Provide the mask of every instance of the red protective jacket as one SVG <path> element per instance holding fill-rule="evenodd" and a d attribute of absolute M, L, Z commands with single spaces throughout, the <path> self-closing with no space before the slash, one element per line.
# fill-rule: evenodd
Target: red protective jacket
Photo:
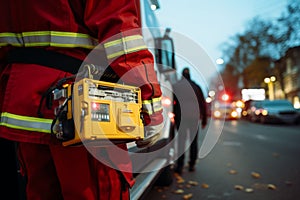
<path fill-rule="evenodd" d="M 118 0 L 119 1 L 103 0 L 46 0 L 42 1 L 30 0 L 0 0 L 0 47 L 0 111 L 1 115 L 0 128 L 0 137 L 16 141 L 44 144 L 49 144 L 57 142 L 55 138 L 50 136 L 49 131 L 42 127 L 53 119 L 53 110 L 49 110 L 43 106 L 42 110 L 44 118 L 37 117 L 37 111 L 42 94 L 50 87 L 63 77 L 71 75 L 61 70 L 54 69 L 37 64 L 7 63 L 7 55 L 13 48 L 26 47 L 42 48 L 48 50 L 58 52 L 83 60 L 98 43 L 103 43 L 107 57 L 112 68 L 120 77 L 128 71 L 134 68 L 134 77 L 123 80 L 129 84 L 141 86 L 143 100 L 147 100 L 144 106 L 146 123 L 153 125 L 162 123 L 161 107 L 155 104 L 162 94 L 153 68 L 153 56 L 142 43 L 140 30 L 132 30 L 140 26 L 136 1 Z M 115 36 L 121 32 L 123 34 Z M 134 44 L 138 46 L 129 46 Z"/>

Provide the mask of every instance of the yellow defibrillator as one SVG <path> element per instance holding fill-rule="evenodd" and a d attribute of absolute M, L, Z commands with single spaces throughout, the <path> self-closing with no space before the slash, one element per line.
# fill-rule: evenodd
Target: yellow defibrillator
<path fill-rule="evenodd" d="M 63 140 L 63 145 L 66 146 L 82 143 L 90 144 L 100 146 L 104 146 L 119 143 L 125 143 L 144 139 L 144 132 L 143 123 L 140 115 L 142 107 L 140 88 L 132 86 L 102 81 L 94 80 L 90 78 L 84 78 L 71 84 L 67 84 L 62 87 L 62 89 L 54 91 L 54 100 L 61 102 L 55 112 L 56 118 L 53 123 L 51 130 L 56 136 L 59 139 Z"/>

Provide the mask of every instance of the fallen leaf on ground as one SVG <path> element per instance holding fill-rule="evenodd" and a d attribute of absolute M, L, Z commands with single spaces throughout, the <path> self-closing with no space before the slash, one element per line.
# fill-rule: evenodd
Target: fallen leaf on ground
<path fill-rule="evenodd" d="M 237 174 L 237 171 L 235 170 L 229 170 L 229 174 Z"/>
<path fill-rule="evenodd" d="M 188 184 L 192 185 L 193 186 L 197 186 L 198 184 L 198 182 L 190 180 L 189 182 L 188 180 Z"/>
<path fill-rule="evenodd" d="M 273 184 L 269 184 L 267 185 L 268 189 L 272 190 L 276 190 L 278 188 Z"/>
<path fill-rule="evenodd" d="M 244 187 L 241 185 L 236 185 L 233 187 L 237 190 L 244 190 Z"/>
<path fill-rule="evenodd" d="M 185 182 L 185 180 L 183 179 L 177 179 L 177 183 L 180 184 Z"/>
<path fill-rule="evenodd" d="M 251 188 L 247 188 L 246 187 L 245 192 L 250 193 L 254 192 L 255 191 Z"/>
<path fill-rule="evenodd" d="M 251 176 L 254 178 L 258 179 L 262 177 L 261 176 L 260 173 L 255 172 L 251 172 Z"/>
<path fill-rule="evenodd" d="M 180 189 L 178 189 L 173 192 L 176 194 L 183 194 L 184 192 L 184 190 Z"/>
<path fill-rule="evenodd" d="M 174 174 L 174 175 L 177 181 L 177 183 L 180 183 L 178 184 L 183 183 L 186 181 L 177 173 Z"/>
<path fill-rule="evenodd" d="M 201 187 L 205 189 L 209 188 L 209 185 L 205 183 L 204 183 L 200 185 L 202 186 Z"/>
<path fill-rule="evenodd" d="M 187 200 L 191 199 L 193 195 L 191 194 L 193 193 L 188 193 L 190 194 L 183 195 L 183 199 L 186 200 Z"/>

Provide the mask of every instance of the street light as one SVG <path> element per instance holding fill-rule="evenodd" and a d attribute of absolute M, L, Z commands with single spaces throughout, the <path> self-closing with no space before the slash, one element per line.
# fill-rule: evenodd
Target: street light
<path fill-rule="evenodd" d="M 224 60 L 222 58 L 218 58 L 217 60 L 216 58 L 216 64 L 220 65 L 224 64 Z"/>
<path fill-rule="evenodd" d="M 266 77 L 264 80 L 264 81 L 268 86 L 269 98 L 270 100 L 274 100 L 275 99 L 274 90 L 274 82 L 276 81 L 276 77 L 274 76 L 270 76 L 272 77 Z"/>

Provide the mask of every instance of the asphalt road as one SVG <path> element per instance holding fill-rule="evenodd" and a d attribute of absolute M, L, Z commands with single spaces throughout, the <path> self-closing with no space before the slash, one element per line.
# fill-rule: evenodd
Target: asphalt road
<path fill-rule="evenodd" d="M 211 152 L 204 158 L 198 161 L 195 172 L 189 172 L 186 168 L 181 177 L 174 176 L 174 180 L 172 185 L 167 187 L 160 187 L 156 186 L 147 194 L 146 199 L 149 200 L 170 199 L 174 200 L 181 199 L 195 199 L 212 200 L 216 199 L 227 200 L 295 200 L 300 199 L 300 125 L 277 125 L 252 123 L 244 120 L 237 121 L 226 121 L 222 129 L 222 133 L 217 143 Z M 211 125 L 216 127 L 222 124 L 212 120 Z M 199 139 L 200 144 L 204 133 Z"/>

